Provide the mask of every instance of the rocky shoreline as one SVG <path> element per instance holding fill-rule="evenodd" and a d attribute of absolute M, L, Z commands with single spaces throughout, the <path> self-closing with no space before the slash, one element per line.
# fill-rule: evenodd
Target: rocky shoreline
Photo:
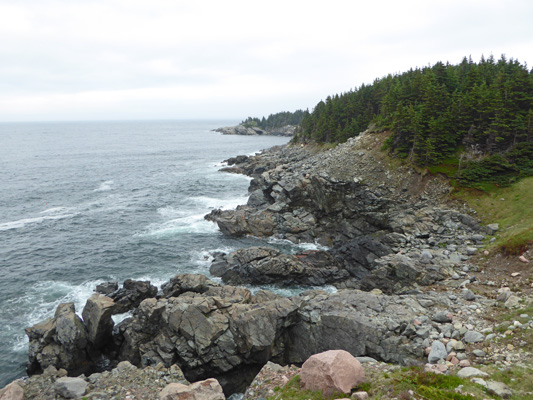
<path fill-rule="evenodd" d="M 115 282 L 99 286 L 78 317 L 72 303 L 59 306 L 54 317 L 25 330 L 30 340 L 28 374 L 41 374 L 27 379 L 25 390 L 30 392 L 54 377 L 82 375 L 89 386 L 88 393 L 101 391 L 105 383 L 93 384 L 103 377 L 121 376 L 120 369 L 144 375 L 146 384 L 161 388 L 163 384 L 217 378 L 227 394 L 243 392 L 266 362 L 299 366 L 313 354 L 333 349 L 346 350 L 354 356 L 401 365 L 422 365 L 429 361 L 438 372 L 468 366 L 472 361 L 517 363 L 532 355 L 527 351 L 516 355 L 510 350 L 500 359 L 496 353 L 473 352 L 480 343 L 489 346 L 507 333 L 498 332 L 486 316 L 497 306 L 511 308 L 528 301 L 484 278 L 476 259 L 486 242 L 499 230 L 496 224 L 481 226 L 469 209 L 448 206 L 442 201 L 449 192 L 446 180 L 421 174 L 405 166 L 390 167 L 380 150 L 384 133 L 368 131 L 328 151 L 309 146 L 282 146 L 252 157 L 240 156 L 227 160 L 226 172 L 251 175 L 249 203 L 234 210 L 215 210 L 206 216 L 226 235 L 238 236 L 249 235 L 320 244 L 322 249 L 291 255 L 266 246 L 246 248 L 229 254 L 214 253 L 210 273 L 222 279 L 223 285 L 201 275 L 179 274 L 159 290 L 148 282 L 126 281 L 120 289 Z M 265 290 L 252 291 L 239 285 L 262 285 L 266 284 L 289 287 L 334 285 L 338 290 L 334 293 L 314 289 L 286 298 Z M 492 295 L 478 294 L 469 289 L 475 282 L 491 287 Z M 132 316 L 115 325 L 111 316 L 130 312 Z M 533 319 L 529 318 L 512 329 L 533 329 Z M 111 390 L 98 398 L 114 398 Z"/>
<path fill-rule="evenodd" d="M 285 136 L 292 137 L 296 131 L 297 126 L 293 125 L 287 125 L 280 127 L 269 129 L 264 129 L 257 127 L 248 127 L 240 124 L 235 126 L 225 127 L 218 128 L 213 131 L 221 133 L 224 135 L 242 135 L 251 136 L 264 135 L 281 136 Z"/>

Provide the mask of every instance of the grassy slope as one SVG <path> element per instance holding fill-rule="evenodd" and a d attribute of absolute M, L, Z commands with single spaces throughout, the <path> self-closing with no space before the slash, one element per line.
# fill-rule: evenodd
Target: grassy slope
<path fill-rule="evenodd" d="M 497 235 L 497 239 L 490 248 L 498 248 L 508 254 L 518 254 L 524 251 L 528 245 L 533 244 L 533 177 L 525 178 L 511 186 L 503 188 L 493 187 L 484 192 L 473 189 L 459 189 L 455 194 L 456 198 L 469 204 L 478 214 L 485 224 L 496 223 L 500 224 L 500 230 Z"/>

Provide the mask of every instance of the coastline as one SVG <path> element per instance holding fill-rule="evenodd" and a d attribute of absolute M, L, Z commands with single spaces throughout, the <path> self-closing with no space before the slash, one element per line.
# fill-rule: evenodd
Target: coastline
<path fill-rule="evenodd" d="M 472 332 L 487 334 L 491 324 L 481 316 L 497 304 L 496 300 L 470 293 L 467 288 L 481 270 L 468 262 L 483 246 L 483 241 L 498 230 L 481 226 L 471 215 L 446 207 L 441 201 L 450 190 L 443 182 L 400 167 L 394 172 L 385 165 L 378 152 L 382 135 L 368 132 L 328 151 L 309 147 L 285 147 L 228 162 L 232 172 L 245 173 L 253 178 L 250 187 L 251 195 L 247 205 L 208 215 L 226 235 L 272 236 L 293 241 L 318 242 L 329 249 L 300 254 L 279 264 L 280 254 L 257 254 L 257 248 L 214 258 L 218 269 L 232 272 L 230 285 L 222 286 L 200 275 L 178 275 L 167 284 L 162 297 L 148 296 L 127 306 L 135 310 L 133 318 L 120 324 L 118 335 L 106 328 L 99 332 L 121 342 L 120 357 L 140 366 L 163 364 L 167 369 L 177 361 L 188 380 L 217 376 L 230 393 L 235 390 L 229 373 L 240 374 L 243 367 L 254 370 L 270 360 L 286 364 L 299 364 L 312 354 L 338 346 L 355 355 L 401 364 L 419 364 L 424 362 L 424 351 L 435 339 L 450 338 L 451 350 L 462 353 L 471 342 Z M 252 295 L 248 289 L 231 286 L 247 283 L 250 276 L 270 276 L 289 285 L 301 283 L 297 279 L 325 279 L 322 284 L 335 284 L 340 290 L 332 295 L 316 289 L 288 299 L 262 290 Z M 98 322 L 96 326 L 109 324 L 110 314 L 96 313 Z M 429 290 L 436 282 L 440 288 L 438 292 Z M 94 302 L 108 301 L 96 294 Z M 46 329 L 37 339 L 42 342 Z M 350 272 L 339 277 L 338 271 Z"/>

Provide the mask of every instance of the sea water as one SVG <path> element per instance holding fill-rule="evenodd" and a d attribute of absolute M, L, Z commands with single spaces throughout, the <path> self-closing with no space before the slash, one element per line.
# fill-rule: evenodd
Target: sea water
<path fill-rule="evenodd" d="M 224 136 L 211 130 L 222 126 L 235 125 L 237 121 L 208 121 L 0 123 L 0 388 L 11 380 L 25 375 L 28 341 L 23 329 L 51 316 L 59 303 L 74 301 L 78 315 L 98 283 L 115 280 L 121 283 L 126 279 L 148 280 L 159 286 L 177 273 L 201 273 L 209 275 L 209 253 L 214 250 L 229 251 L 266 242 L 256 238 L 230 238 L 221 234 L 215 224 L 203 218 L 214 208 L 233 208 L 247 201 L 250 177 L 219 172 L 223 160 L 239 154 L 249 155 L 266 148 L 286 143 L 288 138 L 268 136 Z M 270 245 L 292 249 L 291 243 L 271 241 Z"/>

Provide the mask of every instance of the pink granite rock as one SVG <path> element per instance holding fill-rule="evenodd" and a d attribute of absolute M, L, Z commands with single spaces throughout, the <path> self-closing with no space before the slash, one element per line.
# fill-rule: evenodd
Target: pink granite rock
<path fill-rule="evenodd" d="M 23 400 L 24 396 L 24 392 L 18 381 L 14 381 L 6 386 L 4 388 L 0 389 L 0 400 Z"/>
<path fill-rule="evenodd" d="M 366 380 L 364 370 L 359 361 L 349 353 L 343 350 L 330 350 L 325 352 L 313 355 L 303 364 L 300 375 L 301 388 L 305 390 L 321 391 L 325 396 L 329 396 L 336 392 L 350 393 L 351 389 Z"/>
<path fill-rule="evenodd" d="M 203 381 L 196 382 L 190 385 L 185 385 L 177 383 L 172 383 L 168 385 L 160 392 L 159 397 L 160 400 L 225 400 L 222 388 L 216 379 L 211 378 Z"/>

